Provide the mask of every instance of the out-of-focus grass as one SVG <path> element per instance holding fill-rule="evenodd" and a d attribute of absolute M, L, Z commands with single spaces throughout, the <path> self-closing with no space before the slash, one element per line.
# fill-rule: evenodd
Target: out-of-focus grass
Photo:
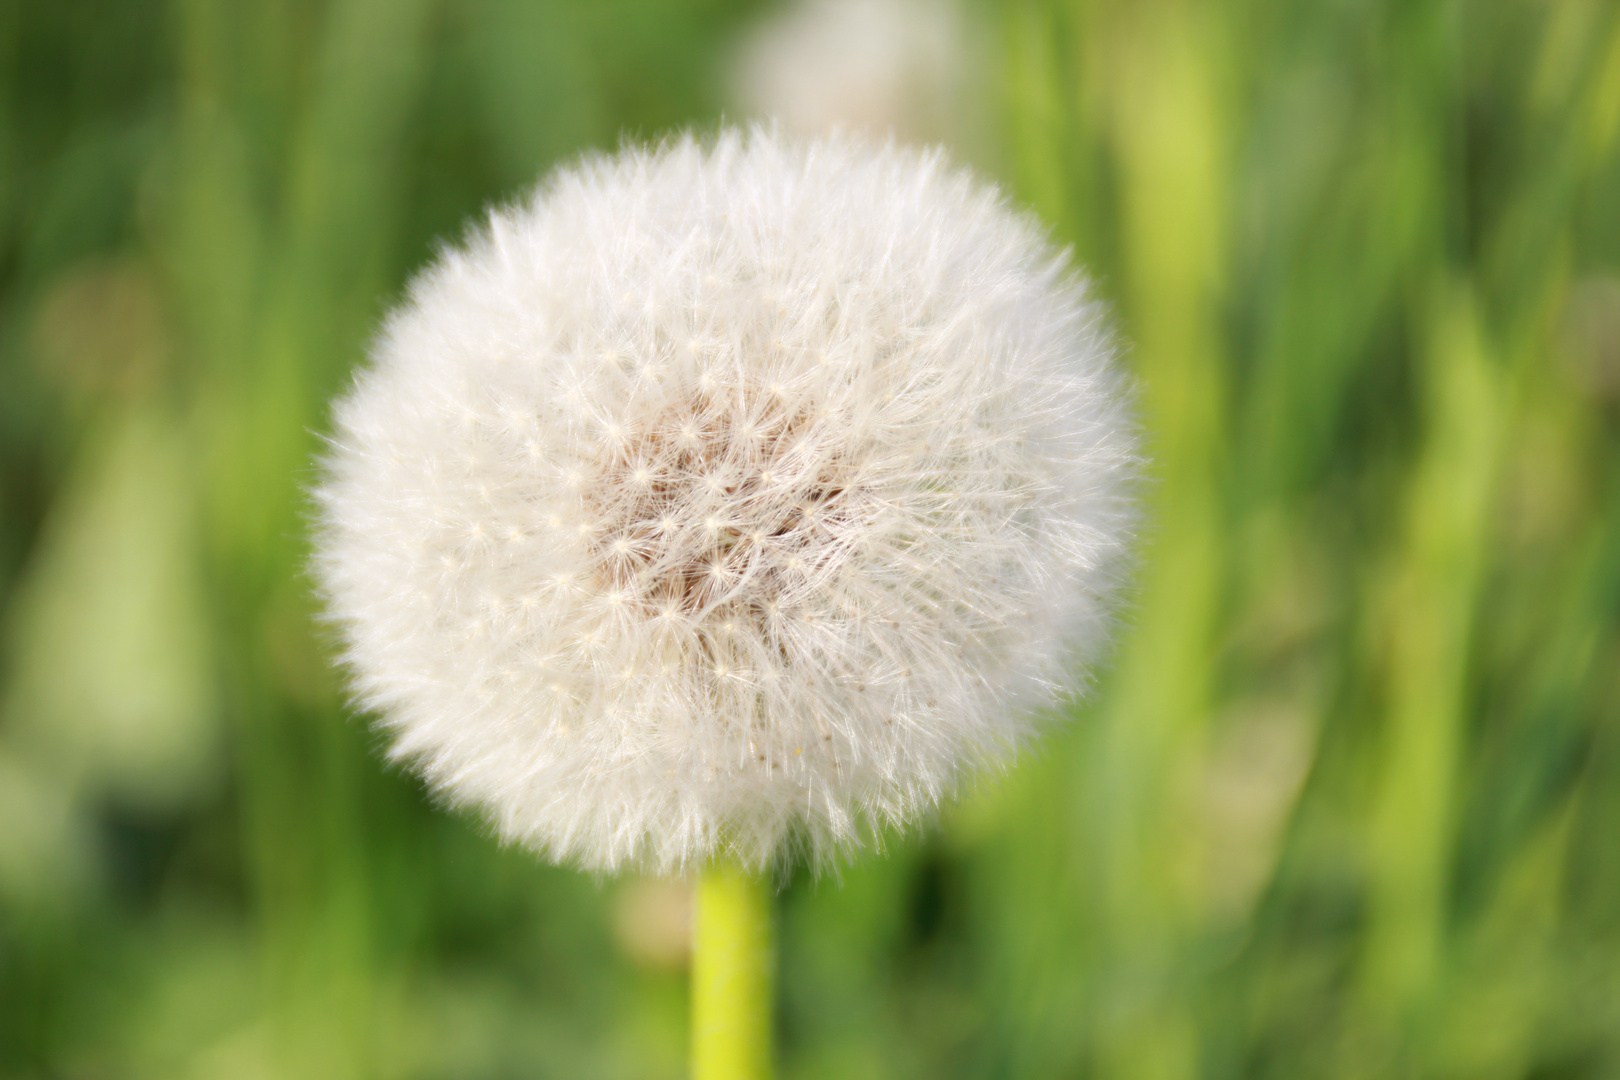
<path fill-rule="evenodd" d="M 789 1077 L 1606 1076 L 1620 1069 L 1620 81 L 1620 8 L 1599 0 L 1310 3 L 1279 0 L 1003 1 L 972 13 L 995 55 L 996 138 L 970 147 L 1091 266 L 1127 340 L 1155 465 L 1140 572 L 1114 661 L 1089 704 L 1013 772 L 979 782 L 932 828 L 821 882 L 795 878 L 782 893 L 782 1074 Z M 306 485 L 325 406 L 408 273 L 490 199 L 512 196 L 560 156 L 718 117 L 735 44 L 759 5 L 722 1 L 325 0 L 76 0 L 0 7 L 0 588 L 5 637 L 0 704 L 0 1077 L 675 1077 L 685 1057 L 680 892 L 637 881 L 598 882 L 495 847 L 472 822 L 434 810 L 345 713 L 302 575 Z"/>

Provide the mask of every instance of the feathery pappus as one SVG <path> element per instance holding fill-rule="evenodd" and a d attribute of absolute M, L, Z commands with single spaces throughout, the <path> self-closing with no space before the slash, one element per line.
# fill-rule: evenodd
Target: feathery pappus
<path fill-rule="evenodd" d="M 1004 760 L 1045 713 L 1080 689 L 1105 632 L 1133 520 L 1136 436 L 1111 337 L 1083 282 L 1034 221 L 940 154 L 840 137 L 798 141 L 764 126 L 589 158 L 559 170 L 528 200 L 492 211 L 484 225 L 416 278 L 336 413 L 322 482 L 316 570 L 360 701 L 380 716 L 393 750 L 451 800 L 481 808 L 502 837 L 587 868 L 678 871 L 723 851 L 757 869 L 793 843 L 822 857 L 932 809 L 966 769 Z"/>

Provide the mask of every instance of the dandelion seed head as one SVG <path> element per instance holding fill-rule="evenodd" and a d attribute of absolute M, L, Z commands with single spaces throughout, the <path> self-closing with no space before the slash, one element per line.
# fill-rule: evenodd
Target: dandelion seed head
<path fill-rule="evenodd" d="M 966 770 L 1001 761 L 1083 682 L 1104 636 L 1131 525 L 1136 446 L 1110 339 L 1081 281 L 1028 218 L 937 154 L 837 138 L 798 142 L 761 127 L 588 159 L 564 170 L 423 273 L 373 345 L 371 360 L 335 408 L 335 434 L 321 485 L 317 570 L 360 701 L 379 715 L 395 754 L 452 799 L 482 808 L 502 837 L 589 868 L 678 871 L 723 851 L 757 868 L 798 842 L 822 857 L 933 809 Z"/>

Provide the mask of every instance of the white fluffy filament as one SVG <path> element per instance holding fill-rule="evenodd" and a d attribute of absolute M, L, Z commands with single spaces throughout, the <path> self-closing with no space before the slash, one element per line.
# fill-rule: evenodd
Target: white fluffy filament
<path fill-rule="evenodd" d="M 318 571 L 362 702 L 380 714 L 394 748 L 445 795 L 485 810 L 503 837 L 591 868 L 683 869 L 723 848 L 749 865 L 764 865 L 792 838 L 821 855 L 934 807 L 964 768 L 1005 758 L 1042 708 L 1075 691 L 1102 635 L 1131 520 L 1134 435 L 1100 314 L 1036 226 L 937 155 L 837 139 L 799 143 L 761 128 L 590 159 L 556 174 L 527 204 L 495 211 L 482 231 L 421 275 L 376 342 L 371 361 L 336 408 L 336 434 L 322 485 Z"/>

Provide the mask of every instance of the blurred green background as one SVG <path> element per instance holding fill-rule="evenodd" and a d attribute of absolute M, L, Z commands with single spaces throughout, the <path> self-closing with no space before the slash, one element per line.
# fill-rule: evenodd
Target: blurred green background
<path fill-rule="evenodd" d="M 475 820 L 438 811 L 345 707 L 303 574 L 310 465 L 332 396 L 405 281 L 472 216 L 581 150 L 769 111 L 804 129 L 836 122 L 944 142 L 1040 214 L 1093 272 L 1130 345 L 1155 466 L 1141 566 L 1117 650 L 1091 701 L 1006 776 L 979 779 L 932 825 L 820 882 L 798 875 L 781 890 L 780 1053 L 784 1078 L 1617 1077 L 1620 1069 L 1620 6 L 1610 0 L 862 0 L 12 0 L 0 4 L 0 1070 L 4 1078 L 675 1078 L 685 1071 L 685 894 L 678 884 L 586 877 L 495 846 Z"/>

